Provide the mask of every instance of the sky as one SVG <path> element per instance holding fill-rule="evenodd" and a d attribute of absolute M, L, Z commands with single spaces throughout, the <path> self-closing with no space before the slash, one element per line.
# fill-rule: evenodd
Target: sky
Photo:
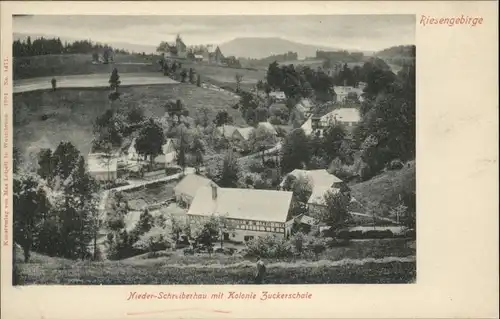
<path fill-rule="evenodd" d="M 126 43 L 157 46 L 161 41 L 173 41 L 179 33 L 187 44 L 220 44 L 239 37 L 277 37 L 306 44 L 364 51 L 374 51 L 397 45 L 415 44 L 415 15 L 347 15 L 257 16 L 108 16 L 62 15 L 56 16 L 38 15 L 14 17 L 13 29 L 14 33 L 54 36 L 63 38 L 88 39 L 99 42 L 112 43 Z"/>

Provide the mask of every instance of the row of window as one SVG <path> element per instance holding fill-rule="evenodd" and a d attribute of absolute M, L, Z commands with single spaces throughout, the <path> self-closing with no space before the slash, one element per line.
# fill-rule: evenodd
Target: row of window
<path fill-rule="evenodd" d="M 243 225 L 237 225 L 236 227 L 237 229 L 248 230 L 256 231 L 269 232 L 280 233 L 284 233 L 284 228 L 280 227 L 269 227 L 261 226 Z"/>
<path fill-rule="evenodd" d="M 237 219 L 227 219 L 237 227 L 240 225 L 253 226 L 263 226 L 271 228 L 272 227 L 280 227 L 278 228 L 284 227 L 284 223 L 274 222 L 253 221 Z M 208 218 L 210 217 L 200 216 L 189 216 L 194 220 L 201 221 Z M 247 228 L 241 228 L 244 229 L 249 229 Z"/>

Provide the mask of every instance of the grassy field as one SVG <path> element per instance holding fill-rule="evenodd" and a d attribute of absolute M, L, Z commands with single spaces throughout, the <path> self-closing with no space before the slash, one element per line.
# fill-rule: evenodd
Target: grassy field
<path fill-rule="evenodd" d="M 155 59 L 146 56 L 132 55 L 115 55 L 115 64 L 92 64 L 92 56 L 89 54 L 62 54 L 60 55 L 48 55 L 29 57 L 20 57 L 14 59 L 13 68 L 13 74 L 14 80 L 38 77 L 51 76 L 74 75 L 104 73 L 110 73 L 114 67 L 118 67 L 121 73 L 138 72 L 158 72 L 158 66 Z M 136 64 L 127 64 L 130 63 L 146 63 L 142 65 Z M 145 65 L 148 63 L 153 65 Z"/>
<path fill-rule="evenodd" d="M 32 154 L 42 148 L 50 147 L 54 148 L 63 140 L 70 140 L 85 156 L 90 150 L 92 137 L 92 124 L 96 117 L 102 114 L 110 105 L 107 88 L 94 88 L 90 89 L 61 89 L 55 92 L 44 91 L 30 92 L 15 94 L 13 98 L 14 114 L 14 144 L 25 155 Z M 129 109 L 136 106 L 140 106 L 144 109 L 147 116 L 162 116 L 166 113 L 163 107 L 168 100 L 180 98 L 188 109 L 191 117 L 195 117 L 200 107 L 208 107 L 210 111 L 210 117 L 214 118 L 218 110 L 227 110 L 237 124 L 241 125 L 245 123 L 239 111 L 231 108 L 239 100 L 227 94 L 201 88 L 188 84 L 169 84 L 121 88 L 121 101 L 114 102 L 122 109 Z"/>
<path fill-rule="evenodd" d="M 376 209 L 380 205 L 396 206 L 399 202 L 399 195 L 408 192 L 415 192 L 416 188 L 416 173 L 415 162 L 413 161 L 400 170 L 389 171 L 379 175 L 367 181 L 353 185 L 351 188 L 353 197 L 354 197 L 368 210 Z"/>
<path fill-rule="evenodd" d="M 235 256 L 214 255 L 184 256 L 177 253 L 164 252 L 161 258 L 152 259 L 142 258 L 131 258 L 127 260 L 102 262 L 74 261 L 49 257 L 34 253 L 31 262 L 26 265 L 16 258 L 20 279 L 21 284 L 251 284 L 255 270 L 254 261 Z M 353 242 L 349 247 L 330 248 L 317 260 L 294 259 L 288 260 L 266 260 L 267 269 L 266 284 L 378 283 L 412 283 L 416 277 L 416 270 L 414 242 L 400 240 L 370 241 Z M 19 252 L 15 256 L 22 256 Z"/>

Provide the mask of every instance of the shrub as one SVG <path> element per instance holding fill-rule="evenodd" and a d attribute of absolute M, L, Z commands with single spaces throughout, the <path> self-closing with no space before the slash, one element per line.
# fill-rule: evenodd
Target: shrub
<path fill-rule="evenodd" d="M 404 166 L 403 162 L 401 160 L 397 159 L 393 160 L 388 164 L 388 169 L 393 170 L 398 170 L 403 168 Z"/>
<path fill-rule="evenodd" d="M 269 236 L 258 237 L 254 239 L 247 243 L 248 252 L 246 253 L 250 256 L 258 256 L 266 258 L 284 258 L 289 257 L 293 254 L 292 249 L 289 243 L 284 238 L 280 238 L 276 236 L 269 235 Z"/>
<path fill-rule="evenodd" d="M 289 238 L 289 242 L 291 243 L 293 250 L 294 254 L 302 254 L 304 251 L 307 238 L 306 237 L 302 232 L 297 232 Z"/>

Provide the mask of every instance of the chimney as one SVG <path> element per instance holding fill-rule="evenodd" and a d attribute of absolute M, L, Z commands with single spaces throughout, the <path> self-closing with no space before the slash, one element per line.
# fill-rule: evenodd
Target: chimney
<path fill-rule="evenodd" d="M 217 186 L 215 184 L 211 184 L 212 192 L 212 199 L 215 200 L 217 199 Z"/>

